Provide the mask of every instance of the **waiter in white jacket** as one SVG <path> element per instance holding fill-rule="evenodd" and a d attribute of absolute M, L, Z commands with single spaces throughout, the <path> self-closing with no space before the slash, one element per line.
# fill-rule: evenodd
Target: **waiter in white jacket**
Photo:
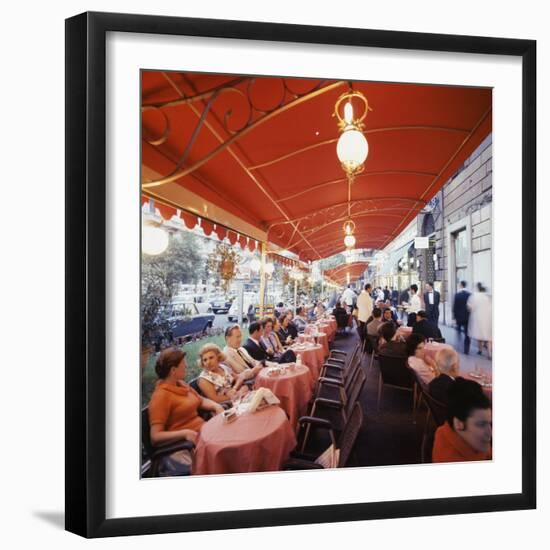
<path fill-rule="evenodd" d="M 369 318 L 372 314 L 373 306 L 373 301 L 371 296 L 372 286 L 371 284 L 366 284 L 363 290 L 360 294 L 357 300 L 359 330 L 359 334 L 362 341 L 364 340 L 366 332 L 366 325 Z"/>

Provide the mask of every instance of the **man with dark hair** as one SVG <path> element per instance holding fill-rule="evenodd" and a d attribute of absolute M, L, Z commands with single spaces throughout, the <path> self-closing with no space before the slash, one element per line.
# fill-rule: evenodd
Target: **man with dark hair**
<path fill-rule="evenodd" d="M 296 309 L 296 315 L 293 320 L 293 322 L 298 332 L 302 332 L 304 331 L 306 326 L 307 326 L 307 318 L 306 320 L 305 314 L 304 307 L 300 306 Z"/>
<path fill-rule="evenodd" d="M 455 320 L 457 329 L 460 334 L 463 328 L 465 337 L 464 342 L 464 354 L 468 354 L 470 347 L 470 337 L 468 331 L 469 315 L 469 311 L 467 307 L 467 304 L 470 294 L 466 289 L 467 284 L 466 281 L 461 281 L 457 293 L 455 294 L 453 306 L 453 316 Z"/>
<path fill-rule="evenodd" d="M 405 358 L 407 355 L 407 350 L 405 342 L 396 338 L 396 329 L 393 323 L 382 323 L 379 329 L 379 333 L 381 337 L 379 345 L 379 354 L 391 357 L 401 357 Z"/>
<path fill-rule="evenodd" d="M 426 315 L 427 313 L 427 318 L 436 328 L 438 325 L 439 314 L 440 294 L 438 291 L 434 290 L 434 286 L 433 282 L 428 282 L 425 286 L 424 300 Z"/>
<path fill-rule="evenodd" d="M 372 311 L 372 317 L 373 317 L 371 321 L 367 323 L 366 328 L 368 336 L 377 336 L 378 334 L 379 328 L 382 323 L 382 310 L 376 306 Z"/>
<path fill-rule="evenodd" d="M 268 358 L 266 353 L 260 342 L 263 332 L 261 323 L 257 321 L 252 321 L 249 326 L 249 337 L 243 347 L 244 347 L 250 356 L 254 359 L 261 362 L 265 361 Z"/>
<path fill-rule="evenodd" d="M 436 430 L 432 455 L 432 462 L 454 462 L 488 460 L 492 459 L 492 414 L 490 401 L 477 382 L 461 378 L 457 378 L 455 382 L 450 386 L 447 413 L 447 421 Z"/>
<path fill-rule="evenodd" d="M 423 310 L 419 310 L 416 314 L 416 321 L 413 327 L 413 332 L 421 334 L 427 339 L 431 338 L 434 339 L 440 339 L 442 336 L 441 331 L 428 320 L 426 312 Z"/>
<path fill-rule="evenodd" d="M 410 286 L 409 293 L 410 297 L 409 299 L 409 303 L 407 308 L 408 316 L 407 326 L 413 327 L 416 320 L 416 313 L 423 308 L 422 307 L 420 298 L 417 293 L 418 291 L 418 287 L 415 283 Z"/>

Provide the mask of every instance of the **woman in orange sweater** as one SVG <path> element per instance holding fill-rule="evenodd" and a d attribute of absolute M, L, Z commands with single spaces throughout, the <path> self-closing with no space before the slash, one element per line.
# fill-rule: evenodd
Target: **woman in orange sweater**
<path fill-rule="evenodd" d="M 173 347 L 162 351 L 155 365 L 155 369 L 159 379 L 149 404 L 149 415 L 151 430 L 151 443 L 155 445 L 187 439 L 195 443 L 199 431 L 204 421 L 198 414 L 199 409 L 211 411 L 217 414 L 223 412 L 223 407 L 211 400 L 201 397 L 189 386 L 183 380 L 186 371 L 185 352 Z"/>
<path fill-rule="evenodd" d="M 436 430 L 432 456 L 432 462 L 454 462 L 488 460 L 492 459 L 492 414 L 490 401 L 478 383 L 458 377 L 447 390 L 449 396 L 447 421 Z"/>

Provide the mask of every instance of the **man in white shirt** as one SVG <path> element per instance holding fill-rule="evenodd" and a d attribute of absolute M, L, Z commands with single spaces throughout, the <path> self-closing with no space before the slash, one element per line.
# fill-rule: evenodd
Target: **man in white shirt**
<path fill-rule="evenodd" d="M 359 334 L 361 339 L 364 340 L 365 336 L 365 327 L 369 317 L 371 317 L 373 309 L 373 303 L 371 295 L 372 285 L 367 283 L 364 288 L 360 294 L 357 300 L 358 316 L 357 318 L 359 323 Z"/>
<path fill-rule="evenodd" d="M 342 295 L 342 299 L 346 304 L 349 308 L 352 308 L 355 300 L 356 300 L 356 296 L 355 292 L 351 289 L 351 285 L 348 285 L 348 286 L 345 290 Z"/>
<path fill-rule="evenodd" d="M 242 340 L 242 333 L 239 325 L 234 325 L 227 328 L 225 334 L 226 345 L 223 350 L 226 357 L 224 363 L 232 369 L 236 374 L 245 373 L 245 379 L 253 379 L 262 368 L 262 364 L 251 357 L 246 349 L 241 346 Z"/>
<path fill-rule="evenodd" d="M 407 308 L 408 315 L 408 319 L 407 326 L 413 326 L 416 321 L 416 313 L 420 310 L 422 310 L 422 304 L 420 298 L 417 293 L 418 293 L 418 285 L 414 284 L 410 286 L 409 295 L 410 293 L 409 304 Z"/>

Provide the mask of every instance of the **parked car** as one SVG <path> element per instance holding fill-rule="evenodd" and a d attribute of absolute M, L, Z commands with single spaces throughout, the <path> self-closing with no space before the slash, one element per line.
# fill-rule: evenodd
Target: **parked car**
<path fill-rule="evenodd" d="M 257 293 L 250 294 L 252 295 L 245 294 L 243 297 L 243 314 L 241 322 L 245 322 L 249 320 L 247 314 L 251 305 L 254 305 L 254 313 L 257 319 L 259 315 L 260 306 L 258 302 Z M 238 322 L 238 299 L 235 299 L 230 308 L 228 314 L 228 320 L 231 322 Z M 272 315 L 274 310 L 273 301 L 268 295 L 268 301 L 264 306 L 264 315 Z"/>
<path fill-rule="evenodd" d="M 195 295 L 191 293 L 185 293 L 180 293 L 175 296 L 172 301 L 172 305 L 175 309 L 179 308 L 180 309 L 186 304 L 191 303 L 195 304 L 199 313 L 204 314 L 213 312 L 211 305 L 204 295 Z"/>
<path fill-rule="evenodd" d="M 215 314 L 220 313 L 226 313 L 230 310 L 232 303 L 228 298 L 221 296 L 211 299 L 210 305 L 211 309 Z"/>
<path fill-rule="evenodd" d="M 171 335 L 174 340 L 183 341 L 205 334 L 209 328 L 212 328 L 216 316 L 212 313 L 200 313 L 196 303 L 188 302 L 174 307 L 172 316 L 168 318 Z"/>

